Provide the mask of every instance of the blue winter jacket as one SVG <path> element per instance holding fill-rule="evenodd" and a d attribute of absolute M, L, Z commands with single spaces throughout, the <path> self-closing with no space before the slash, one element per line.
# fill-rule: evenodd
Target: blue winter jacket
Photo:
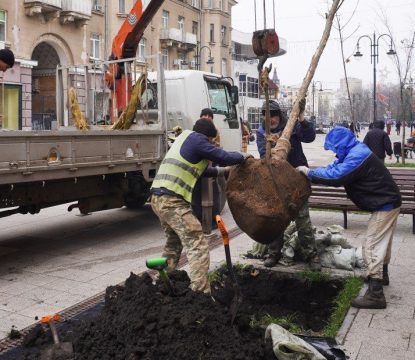
<path fill-rule="evenodd" d="M 288 155 L 287 161 L 294 167 L 301 166 L 308 166 L 307 160 L 304 154 L 302 147 L 302 142 L 307 143 L 313 142 L 316 136 L 315 130 L 312 124 L 306 120 L 302 122 L 297 122 L 293 131 L 293 133 L 290 139 L 291 149 Z M 260 126 L 256 132 L 257 138 L 257 145 L 259 153 L 261 158 L 265 157 L 266 150 L 266 146 L 265 131 L 264 125 Z M 278 127 L 274 129 L 270 129 L 272 134 L 276 134 L 282 131 L 284 127 Z"/>
<path fill-rule="evenodd" d="M 336 127 L 327 134 L 324 146 L 325 150 L 331 150 L 336 154 L 337 160 L 330 165 L 324 168 L 317 168 L 309 171 L 308 176 L 313 183 L 318 183 L 333 186 L 344 186 L 347 194 L 350 198 L 361 210 L 372 211 L 390 210 L 401 206 L 401 199 L 399 190 L 391 175 L 380 159 L 364 144 L 358 141 L 354 134 L 349 129 L 342 127 Z"/>

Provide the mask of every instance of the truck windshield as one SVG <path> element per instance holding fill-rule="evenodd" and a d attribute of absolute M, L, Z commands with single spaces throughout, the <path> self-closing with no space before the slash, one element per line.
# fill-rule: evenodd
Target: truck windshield
<path fill-rule="evenodd" d="M 239 124 L 235 107 L 231 99 L 228 87 L 225 83 L 217 81 L 211 81 L 207 80 L 208 91 L 210 100 L 211 108 L 214 114 L 220 114 L 225 115 L 227 122 L 228 120 L 229 127 L 234 129 L 239 128 Z"/>

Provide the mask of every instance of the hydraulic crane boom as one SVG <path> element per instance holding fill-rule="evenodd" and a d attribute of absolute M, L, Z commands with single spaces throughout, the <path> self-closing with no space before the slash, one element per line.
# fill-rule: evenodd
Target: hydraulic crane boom
<path fill-rule="evenodd" d="M 142 0 L 137 0 L 114 39 L 112 45 L 112 51 L 109 60 L 120 60 L 135 57 L 138 45 L 146 28 L 164 1 L 165 0 L 151 0 L 143 13 L 143 7 Z M 132 80 L 130 73 L 124 70 L 124 63 L 119 63 L 111 64 L 108 69 L 105 76 L 108 87 L 112 90 L 112 112 L 111 116 L 113 122 L 117 119 L 119 115 L 125 108 L 129 100 L 131 93 Z"/>

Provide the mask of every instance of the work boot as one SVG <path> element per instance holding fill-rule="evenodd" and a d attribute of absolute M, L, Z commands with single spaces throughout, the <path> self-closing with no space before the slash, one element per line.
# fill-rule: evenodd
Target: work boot
<path fill-rule="evenodd" d="M 318 254 L 314 254 L 308 258 L 307 263 L 308 266 L 310 271 L 317 272 L 321 272 L 321 265 L 320 260 Z"/>
<path fill-rule="evenodd" d="M 369 277 L 369 287 L 364 296 L 355 298 L 351 303 L 351 307 L 352 306 L 356 308 L 369 309 L 382 309 L 386 308 L 386 300 L 383 291 L 382 282 L 384 281 L 381 279 L 374 279 Z"/>
<path fill-rule="evenodd" d="M 383 286 L 388 286 L 389 284 L 388 266 L 387 264 L 385 265 L 383 265 L 383 280 L 382 282 Z"/>
<path fill-rule="evenodd" d="M 265 258 L 264 265 L 264 266 L 270 268 L 275 266 L 278 262 L 278 257 L 276 255 L 272 255 L 270 254 L 266 260 Z"/>

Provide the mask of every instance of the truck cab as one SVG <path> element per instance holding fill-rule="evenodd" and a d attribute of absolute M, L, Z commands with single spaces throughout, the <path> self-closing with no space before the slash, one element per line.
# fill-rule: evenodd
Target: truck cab
<path fill-rule="evenodd" d="M 226 77 L 224 78 L 219 75 L 195 70 L 175 70 L 164 72 L 165 81 L 167 112 L 167 125 L 169 130 L 173 129 L 176 125 L 186 129 L 192 129 L 195 122 L 199 119 L 202 108 L 210 108 L 214 114 L 214 123 L 220 135 L 220 144 L 222 148 L 228 151 L 241 151 L 242 139 L 240 125 L 236 107 L 238 100 L 238 94 L 237 87 L 233 86 Z M 156 77 L 156 73 L 149 73 L 149 79 L 155 82 Z"/>

